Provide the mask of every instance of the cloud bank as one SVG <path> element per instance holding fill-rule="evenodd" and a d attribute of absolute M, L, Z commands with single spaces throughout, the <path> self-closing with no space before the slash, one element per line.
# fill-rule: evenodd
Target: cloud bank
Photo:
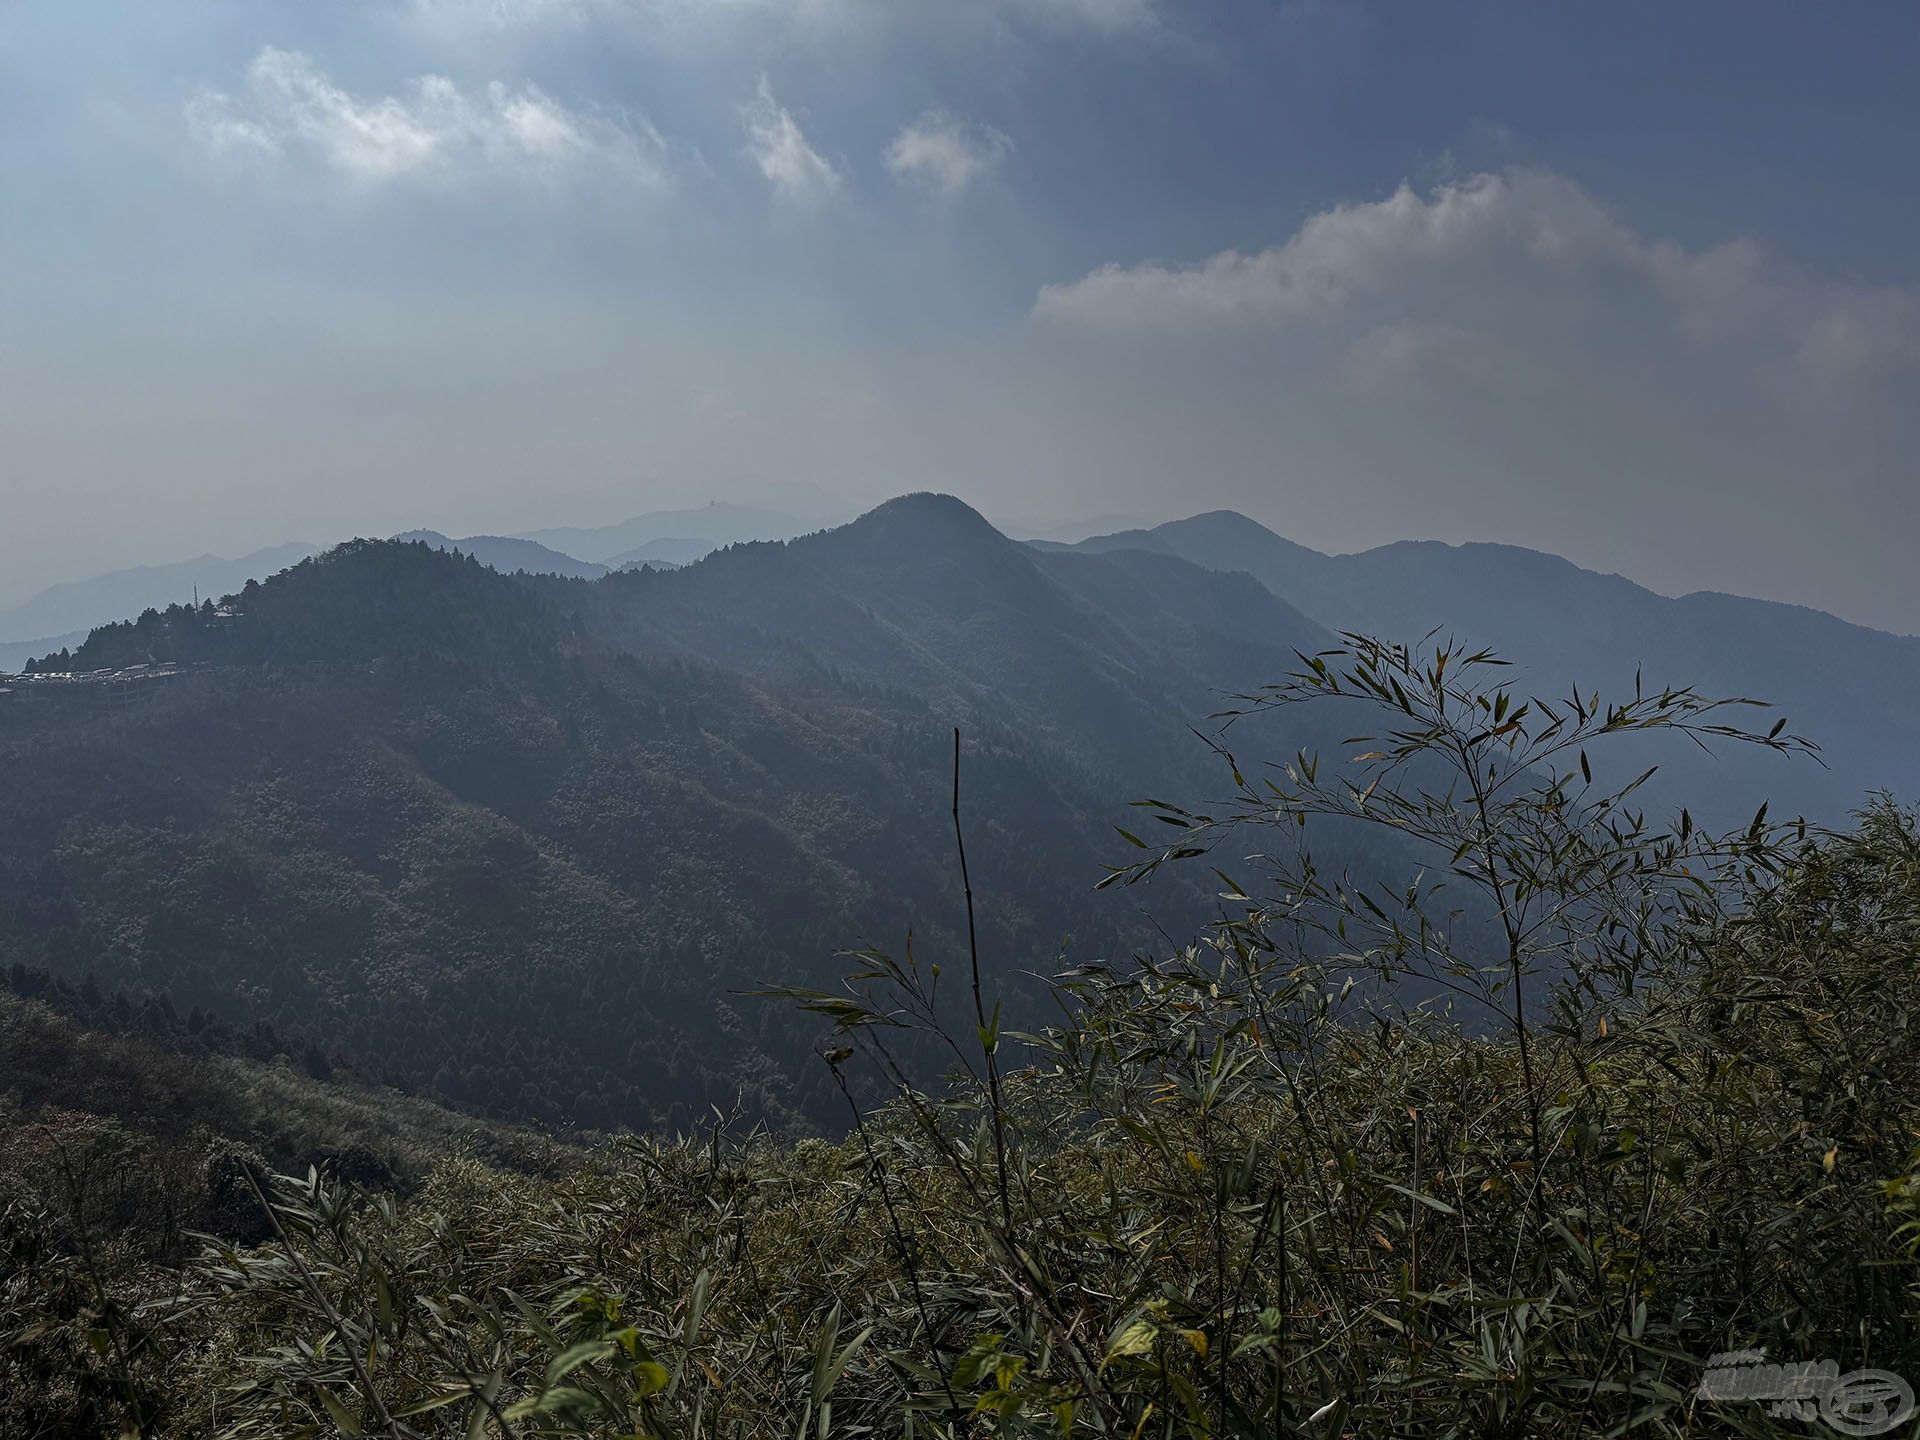
<path fill-rule="evenodd" d="M 1228 250 L 1194 265 L 1107 264 L 1074 281 L 1042 287 L 1033 311 L 1042 320 L 1112 332 L 1176 334 L 1272 332 L 1344 347 L 1343 373 L 1359 381 L 1433 366 L 1495 382 L 1610 337 L 1717 358 L 1755 378 L 1831 398 L 1868 387 L 1920 361 L 1920 298 L 1910 291 L 1823 277 L 1774 259 L 1748 240 L 1695 250 L 1634 232 L 1578 184 L 1548 171 L 1518 170 L 1441 185 L 1424 195 L 1405 184 L 1384 200 L 1339 206 L 1313 216 L 1282 244 L 1252 253 Z"/>

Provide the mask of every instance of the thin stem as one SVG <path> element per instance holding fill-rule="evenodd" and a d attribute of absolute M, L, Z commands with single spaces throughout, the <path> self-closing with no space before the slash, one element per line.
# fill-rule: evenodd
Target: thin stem
<path fill-rule="evenodd" d="M 984 1056 L 988 1081 L 996 1159 L 998 1193 L 1003 1232 L 1010 1247 L 1015 1243 L 1013 1236 L 1003 1100 L 996 1054 L 997 1036 L 990 1038 L 983 996 L 973 894 L 970 882 L 960 815 L 960 782 L 961 732 L 957 726 L 954 731 L 952 815 L 966 907 L 972 995 L 979 1037 Z"/>
<path fill-rule="evenodd" d="M 1544 1178 L 1538 1102 L 1531 1060 L 1530 1036 L 1524 1008 L 1524 947 L 1496 857 L 1484 783 L 1479 767 L 1463 741 L 1458 744 L 1462 767 L 1472 788 L 1479 821 L 1481 846 L 1488 877 L 1507 942 L 1508 966 L 1514 992 L 1514 1026 L 1528 1110 L 1530 1149 L 1537 1184 Z"/>

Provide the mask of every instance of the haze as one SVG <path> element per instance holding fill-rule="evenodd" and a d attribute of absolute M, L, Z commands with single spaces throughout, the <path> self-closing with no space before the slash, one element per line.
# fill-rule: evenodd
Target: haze
<path fill-rule="evenodd" d="M 1526 544 L 1675 593 L 1711 588 L 1806 603 L 1885 630 L 1920 632 L 1920 475 L 1919 13 L 1908 7 L 1392 7 L 1115 0 L 461 0 L 124 7 L 74 1 L 0 9 L 0 605 L 107 568 L 426 526 L 457 535 L 600 523 L 714 496 L 849 510 L 905 490 L 951 490 L 1015 531 L 1233 506 L 1305 545 L 1347 551 L 1410 536 Z"/>

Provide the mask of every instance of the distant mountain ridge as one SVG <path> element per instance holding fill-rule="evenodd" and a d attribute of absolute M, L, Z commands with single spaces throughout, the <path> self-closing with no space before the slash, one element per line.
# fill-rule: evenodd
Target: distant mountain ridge
<path fill-rule="evenodd" d="M 617 569 L 645 565 L 662 565 L 678 567 L 693 563 L 719 547 L 704 537 L 661 537 L 610 557 L 606 563 L 608 569 Z"/>
<path fill-rule="evenodd" d="M 137 567 L 52 586 L 12 610 L 0 611 L 0 642 L 55 641 L 47 648 L 56 649 L 69 641 L 73 633 L 140 614 L 143 610 L 191 600 L 196 589 L 202 598 L 213 598 L 242 589 L 247 580 L 261 580 L 319 552 L 319 546 L 295 542 L 262 549 L 231 559 L 209 554 L 178 563 Z"/>
<path fill-rule="evenodd" d="M 849 515 L 840 510 L 801 514 L 767 506 L 716 500 L 700 507 L 650 512 L 604 527 L 560 527 L 523 532 L 518 536 L 578 558 L 615 568 L 634 559 L 657 558 L 640 552 L 661 541 L 678 546 L 697 544 L 707 549 L 738 542 L 783 540 L 846 521 Z M 657 557 L 680 563 L 688 563 L 670 549 Z"/>
<path fill-rule="evenodd" d="M 1331 630 L 1363 632 L 1413 643 L 1435 629 L 1499 649 L 1543 695 L 1563 694 L 1572 683 L 1618 695 L 1640 677 L 1648 687 L 1689 684 L 1707 693 L 1764 699 L 1823 748 L 1823 765 L 1780 765 L 1765 755 L 1727 749 L 1712 767 L 1695 767 L 1675 753 L 1677 788 L 1703 783 L 1727 797 L 1772 796 L 1776 814 L 1800 812 L 1835 822 L 1871 791 L 1886 788 L 1909 800 L 1920 795 L 1920 638 L 1881 633 L 1802 606 L 1709 592 L 1666 598 L 1622 577 L 1585 570 L 1560 557 L 1509 545 L 1404 541 L 1348 555 L 1327 555 L 1294 543 L 1236 512 L 1215 511 L 1140 531 L 1090 538 L 1071 549 L 1097 554 L 1132 549 L 1171 555 L 1215 569 L 1247 573 Z"/>
<path fill-rule="evenodd" d="M 633 564 L 652 562 L 676 566 L 689 564 L 717 547 L 741 541 L 790 538 L 850 518 L 843 510 L 821 510 L 804 514 L 768 506 L 715 501 L 704 506 L 651 512 L 611 526 L 556 528 L 509 536 L 480 535 L 456 539 L 431 529 L 408 530 L 401 538 L 480 552 L 483 562 L 502 570 L 591 578 Z M 203 598 L 224 596 L 321 552 L 323 545 L 290 541 L 232 558 L 209 554 L 178 562 L 132 567 L 50 586 L 11 609 L 0 609 L 0 674 L 16 673 L 26 661 L 77 644 L 92 627 L 137 616 L 143 609 L 185 602 L 197 592 Z"/>
<path fill-rule="evenodd" d="M 614 567 L 581 560 L 536 542 L 520 538 L 483 535 L 453 539 L 433 530 L 413 530 L 392 537 L 398 543 L 419 542 L 441 551 L 456 551 L 471 555 L 485 565 L 503 574 L 548 574 L 566 578 L 597 579 Z"/>
<path fill-rule="evenodd" d="M 89 632 L 86 628 L 62 634 L 15 641 L 0 641 L 0 676 L 16 675 L 24 669 L 28 661 L 42 658 L 63 650 L 70 650 L 82 644 Z"/>

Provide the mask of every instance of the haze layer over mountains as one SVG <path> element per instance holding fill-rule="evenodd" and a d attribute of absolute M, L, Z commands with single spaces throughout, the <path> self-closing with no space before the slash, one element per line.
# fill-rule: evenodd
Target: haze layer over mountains
<path fill-rule="evenodd" d="M 1861 627 L 1804 607 L 1705 591 L 1669 599 L 1621 577 L 1581 569 L 1555 556 L 1508 545 L 1407 541 L 1336 557 L 1302 546 L 1235 512 L 1215 511 L 1152 527 L 1113 531 L 1070 543 L 1038 538 L 1027 543 L 1041 550 L 1140 551 L 1252 577 L 1333 634 L 1353 630 L 1414 643 L 1434 630 L 1501 650 L 1542 693 L 1559 696 L 1572 684 L 1618 693 L 1634 684 L 1690 684 L 1707 692 L 1767 699 L 1823 749 L 1823 766 L 1778 767 L 1755 753 L 1725 755 L 1708 780 L 1706 800 L 1756 793 L 1772 795 L 1776 808 L 1835 819 L 1874 788 L 1911 789 L 1920 770 L 1911 715 L 1920 692 L 1920 640 Z M 394 537 L 473 556 L 493 571 L 592 580 L 624 568 L 679 568 L 731 543 L 788 539 L 829 526 L 830 511 L 717 501 L 704 506 L 650 512 L 614 525 L 460 537 L 419 529 Z M 229 594 L 319 552 L 313 543 L 289 543 L 229 560 L 214 557 L 127 570 L 53 587 L 0 616 L 0 674 L 21 669 L 29 659 L 79 647 L 91 628 L 156 607 Z"/>

